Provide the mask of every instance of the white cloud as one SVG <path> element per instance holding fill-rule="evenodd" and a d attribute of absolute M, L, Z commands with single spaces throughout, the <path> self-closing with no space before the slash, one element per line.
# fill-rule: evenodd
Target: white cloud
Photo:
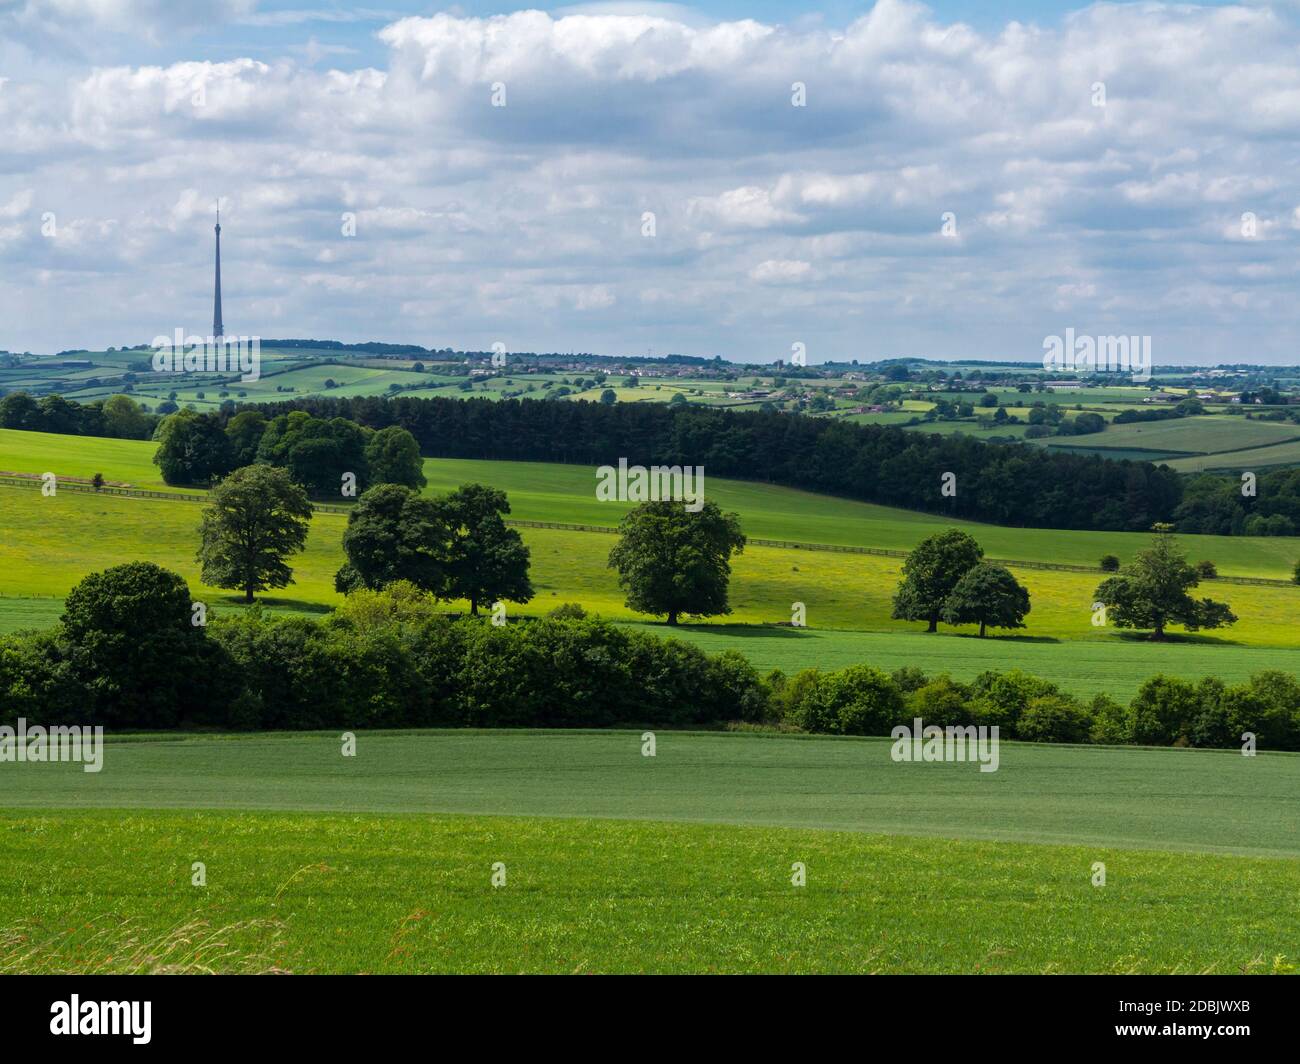
<path fill-rule="evenodd" d="M 810 262 L 795 260 L 766 260 L 753 268 L 749 273 L 751 279 L 762 284 L 776 284 L 800 282 L 809 277 L 812 269 Z"/>
<path fill-rule="evenodd" d="M 394 19 L 378 33 L 385 55 L 356 69 L 323 69 L 350 59 L 334 39 L 142 65 L 96 61 L 0 84 L 0 317 L 12 332 L 0 345 L 46 349 L 144 340 L 160 331 L 155 314 L 202 321 L 210 296 L 211 204 L 224 197 L 227 320 L 242 332 L 259 331 L 258 315 L 291 334 L 484 346 L 508 333 L 514 347 L 780 356 L 799 338 L 821 357 L 871 357 L 903 352 L 1028 358 L 1067 306 L 1081 330 L 1154 334 L 1168 356 L 1288 355 L 1300 225 L 1292 184 L 1300 123 L 1300 19 L 1295 10 L 1148 4 L 1089 6 L 1052 29 L 1013 23 L 991 33 L 943 22 L 914 2 L 883 0 L 845 28 L 710 20 L 670 4 L 613 2 L 560 12 Z M 0 0 L 0 32 L 185 33 L 199 18 L 239 20 L 241 35 L 373 16 L 365 10 L 257 12 L 246 0 L 172 4 L 157 0 Z M 41 238 L 39 215 L 57 212 L 65 238 Z M 959 239 L 938 239 L 942 216 L 955 215 Z M 1258 238 L 1241 239 L 1240 215 L 1259 218 Z M 794 81 L 807 85 L 807 107 L 790 105 Z M 504 81 L 508 105 L 492 107 L 491 85 Z M 356 237 L 341 235 L 342 213 L 357 214 Z M 656 215 L 655 236 L 642 235 L 643 212 Z M 1096 82 L 1105 83 L 1105 107 L 1093 106 Z"/>

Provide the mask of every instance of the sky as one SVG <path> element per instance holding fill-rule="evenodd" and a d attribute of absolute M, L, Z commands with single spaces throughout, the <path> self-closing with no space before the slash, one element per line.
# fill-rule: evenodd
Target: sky
<path fill-rule="evenodd" d="M 399 342 L 457 349 L 694 355 L 765 362 L 805 349 L 808 361 L 902 357 L 1040 360 L 1048 336 L 1150 336 L 1154 363 L 1300 363 L 1297 251 L 1300 247 L 1300 3 L 1075 5 L 1042 0 L 843 3 L 719 0 L 695 5 L 629 0 L 533 8 L 476 0 L 450 7 L 393 0 L 369 6 L 296 0 L 0 0 L 0 350 L 44 352 L 150 342 L 157 335 L 211 331 L 213 209 L 221 202 L 224 318 L 228 334 Z"/>

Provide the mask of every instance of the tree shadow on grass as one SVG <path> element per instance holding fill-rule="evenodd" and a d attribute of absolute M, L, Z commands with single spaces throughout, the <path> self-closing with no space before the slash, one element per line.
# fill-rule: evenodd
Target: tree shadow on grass
<path fill-rule="evenodd" d="M 813 630 L 773 624 L 771 625 L 682 624 L 671 626 L 662 621 L 644 622 L 645 627 L 652 628 L 667 634 L 684 632 L 703 633 L 733 637 L 769 637 L 802 639 L 815 637 L 817 633 Z"/>
<path fill-rule="evenodd" d="M 1064 641 L 1057 637 L 1021 635 L 1010 634 L 1000 635 L 987 634 L 984 638 L 973 632 L 952 632 L 944 634 L 950 637 L 971 640 L 983 643 L 995 643 L 1002 644 L 1013 643 L 1036 644 L 1059 644 Z"/>
<path fill-rule="evenodd" d="M 287 598 L 258 596 L 252 605 L 261 607 L 272 612 L 288 612 L 321 615 L 332 613 L 335 607 L 323 603 Z M 248 609 L 251 604 L 245 603 L 243 596 L 224 596 L 216 600 L 216 604 L 225 609 Z"/>
<path fill-rule="evenodd" d="M 1153 640 L 1149 631 L 1118 630 L 1114 633 L 1116 637 L 1127 643 L 1154 646 L 1165 646 L 1184 645 L 1208 647 L 1241 647 L 1250 645 L 1239 640 L 1194 633 L 1179 633 L 1167 632 L 1163 640 Z"/>

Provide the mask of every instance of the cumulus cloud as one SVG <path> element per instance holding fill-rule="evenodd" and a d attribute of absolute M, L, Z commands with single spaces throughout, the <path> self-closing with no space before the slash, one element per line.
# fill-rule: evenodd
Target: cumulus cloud
<path fill-rule="evenodd" d="M 1011 22 L 992 32 L 946 22 L 909 0 L 882 0 L 846 27 L 710 20 L 672 4 L 612 1 L 559 12 L 397 18 L 378 31 L 383 61 L 349 68 L 340 49 L 292 45 L 145 65 L 98 62 L 0 84 L 1 313 L 11 332 L 0 346 L 46 348 L 128 342 L 203 320 L 208 297 L 211 205 L 222 198 L 227 323 L 241 331 L 522 349 L 683 352 L 776 359 L 804 341 L 812 359 L 918 354 L 1033 359 L 1044 335 L 1062 330 L 1153 335 L 1157 360 L 1291 357 L 1299 209 L 1292 186 L 1300 118 L 1300 22 L 1294 8 L 1099 4 L 1066 16 L 1055 29 Z M 25 0 L 0 6 L 0 26 L 56 34 L 76 20 L 155 33 L 184 30 L 174 7 L 240 21 L 244 34 L 307 22 L 309 12 L 257 12 L 242 0 L 178 6 L 151 0 Z M 41 235 L 40 216 L 55 213 L 62 240 Z"/>

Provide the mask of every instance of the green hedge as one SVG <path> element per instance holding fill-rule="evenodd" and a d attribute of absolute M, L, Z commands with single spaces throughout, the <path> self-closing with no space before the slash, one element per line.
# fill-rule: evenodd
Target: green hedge
<path fill-rule="evenodd" d="M 921 718 L 927 725 L 998 725 L 1001 738 L 1048 742 L 1241 747 L 1243 733 L 1253 733 L 1260 748 L 1300 751 L 1300 685 L 1294 677 L 1277 671 L 1262 672 L 1235 688 L 1209 676 L 1196 683 L 1159 674 L 1146 680 L 1127 707 L 1101 694 L 1086 702 L 1062 691 L 1052 682 L 1018 671 L 982 673 L 968 684 L 943 675 L 927 679 L 912 667 L 889 675 L 862 665 L 832 673 L 809 669 L 787 678 L 778 673 L 769 677 L 775 713 L 786 726 L 819 733 L 887 735 L 894 726 Z"/>
<path fill-rule="evenodd" d="M 1149 678 L 1126 707 L 1102 695 L 1083 702 L 1047 680 L 1018 671 L 982 673 L 969 683 L 907 667 L 889 674 L 868 665 L 763 678 L 734 650 L 712 656 L 681 642 L 588 618 L 545 618 L 497 627 L 481 619 L 452 620 L 440 614 L 434 600 L 408 583 L 377 591 L 358 590 L 327 618 L 275 617 L 258 609 L 213 619 L 207 627 L 193 625 L 189 592 L 180 576 L 149 563 L 131 563 L 88 576 L 71 594 L 58 627 L 0 638 L 0 723 L 12 724 L 20 715 L 35 723 L 100 724 L 115 730 L 211 727 L 240 730 L 450 726 L 501 727 L 707 726 L 727 722 L 779 725 L 816 733 L 886 736 L 897 724 L 997 725 L 1003 738 L 1036 741 L 1239 747 L 1244 732 L 1253 732 L 1261 749 L 1300 750 L 1300 682 L 1274 670 L 1233 688 L 1212 677 L 1195 683 L 1162 675 Z"/>

